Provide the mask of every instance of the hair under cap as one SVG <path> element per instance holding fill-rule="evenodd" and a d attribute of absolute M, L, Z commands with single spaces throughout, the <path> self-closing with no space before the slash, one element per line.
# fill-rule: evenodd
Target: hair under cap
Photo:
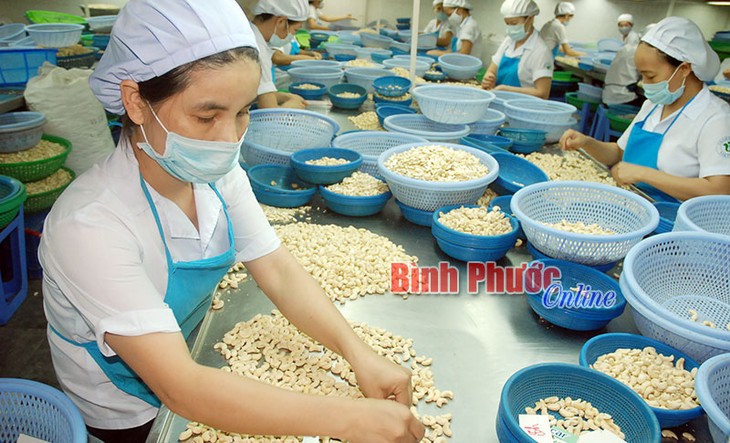
<path fill-rule="evenodd" d="M 121 115 L 125 113 L 121 97 L 120 83 L 123 79 L 141 82 L 160 76 L 180 66 L 217 53 L 240 47 L 258 48 L 254 34 L 240 6 L 233 0 L 130 0 L 121 10 L 113 28 L 107 48 L 89 80 L 91 89 L 108 112 Z"/>

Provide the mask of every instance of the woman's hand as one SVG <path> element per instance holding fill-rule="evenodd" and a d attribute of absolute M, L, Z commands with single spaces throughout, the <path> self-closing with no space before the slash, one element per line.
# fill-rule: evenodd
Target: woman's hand
<path fill-rule="evenodd" d="M 410 408 L 412 399 L 411 371 L 386 359 L 368 349 L 362 352 L 352 364 L 360 389 L 366 397 L 377 399 L 391 399 Z"/>
<path fill-rule="evenodd" d="M 342 437 L 351 443 L 370 443 L 374 442 L 403 443 L 416 443 L 421 441 L 425 433 L 425 427 L 417 420 L 406 406 L 391 400 L 360 399 L 356 400 L 357 404 L 353 411 L 347 413 L 350 417 L 346 432 Z"/>
<path fill-rule="evenodd" d="M 572 129 L 568 129 L 570 130 L 566 130 L 560 138 L 559 143 L 560 148 L 567 151 L 574 151 L 579 149 L 583 147 L 590 142 L 592 138 Z"/>
<path fill-rule="evenodd" d="M 621 186 L 634 184 L 638 182 L 644 181 L 643 177 L 647 174 L 647 170 L 652 172 L 652 169 L 647 167 L 621 161 L 611 168 L 611 174 L 615 181 Z"/>
<path fill-rule="evenodd" d="M 496 75 L 491 72 L 486 72 L 482 80 L 482 81 L 481 85 L 483 89 L 489 90 L 494 88 L 495 87 L 496 79 Z"/>
<path fill-rule="evenodd" d="M 285 101 L 281 105 L 282 108 L 302 109 L 306 109 L 308 103 L 303 98 L 295 94 L 288 94 Z"/>

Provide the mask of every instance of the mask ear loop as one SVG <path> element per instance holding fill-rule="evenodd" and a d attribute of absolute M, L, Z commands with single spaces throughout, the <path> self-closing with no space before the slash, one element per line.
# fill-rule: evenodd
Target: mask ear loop
<path fill-rule="evenodd" d="M 685 62 L 682 62 L 681 64 L 677 66 L 677 67 L 673 73 L 667 81 L 667 88 L 669 87 L 669 83 L 673 78 Z M 674 91 L 669 91 L 671 92 L 675 92 L 681 88 L 685 86 L 687 77 L 685 76 L 682 81 L 682 84 Z"/>

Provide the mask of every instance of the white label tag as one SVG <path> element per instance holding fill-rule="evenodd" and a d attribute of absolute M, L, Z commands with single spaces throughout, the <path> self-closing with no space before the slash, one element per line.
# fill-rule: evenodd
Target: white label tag
<path fill-rule="evenodd" d="M 583 434 L 579 437 L 578 443 L 626 443 L 626 441 L 620 438 L 612 432 L 605 430 L 601 430 L 597 431 L 594 431 Z"/>
<path fill-rule="evenodd" d="M 17 443 L 49 443 L 49 442 L 22 434 L 20 434 Z"/>
<path fill-rule="evenodd" d="M 531 415 L 521 414 L 519 417 L 519 426 L 535 441 L 539 443 L 553 443 L 548 416 L 544 415 Z"/>

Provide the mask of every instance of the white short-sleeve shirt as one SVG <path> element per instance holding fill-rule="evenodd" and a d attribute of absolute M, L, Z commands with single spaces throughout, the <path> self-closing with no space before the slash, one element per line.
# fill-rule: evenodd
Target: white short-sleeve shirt
<path fill-rule="evenodd" d="M 565 26 L 556 18 L 553 19 L 544 24 L 539 34 L 542 39 L 550 51 L 551 51 L 557 46 L 568 43 L 567 35 Z"/>
<path fill-rule="evenodd" d="M 428 23 L 424 29 L 423 33 L 431 33 L 438 32 L 438 38 L 442 38 L 449 32 L 454 33 L 450 26 L 448 22 L 438 22 L 438 20 L 434 18 Z"/>
<path fill-rule="evenodd" d="M 623 36 L 622 41 L 627 45 L 638 45 L 640 42 L 640 36 L 637 32 L 632 30 L 625 36 Z"/>
<path fill-rule="evenodd" d="M 519 57 L 520 61 L 518 67 L 518 76 L 522 87 L 534 87 L 536 80 L 547 77 L 552 78 L 554 69 L 553 62 L 553 57 L 551 53 L 536 31 L 533 31 L 523 45 L 515 50 L 515 42 L 507 36 L 503 41 L 495 54 L 492 58 L 492 62 L 499 66 L 502 57 L 505 56 L 512 58 Z"/>
<path fill-rule="evenodd" d="M 617 104 L 630 102 L 637 98 L 636 94 L 628 90 L 627 86 L 637 83 L 640 78 L 640 74 L 635 66 L 634 57 L 638 45 L 624 45 L 617 53 L 606 74 L 604 87 L 602 95 L 602 99 L 605 104 Z"/>
<path fill-rule="evenodd" d="M 251 23 L 251 27 L 255 35 L 259 52 L 259 58 L 261 66 L 261 77 L 257 94 L 262 95 L 266 93 L 274 92 L 278 91 L 273 80 L 272 67 L 273 63 L 272 61 L 273 51 L 270 47 L 258 28 L 254 23 Z"/>
<path fill-rule="evenodd" d="M 462 41 L 468 41 L 472 42 L 472 48 L 470 52 L 471 56 L 481 57 L 482 47 L 482 33 L 476 20 L 471 16 L 466 17 L 461 24 L 457 37 L 457 51 L 461 50 Z"/>
<path fill-rule="evenodd" d="M 138 164 L 129 143 L 124 139 L 111 155 L 77 178 L 56 202 L 46 220 L 38 256 L 43 268 L 44 310 L 49 323 L 65 337 L 79 343 L 95 341 L 104 355 L 111 357 L 114 353 L 104 340 L 105 333 L 133 336 L 164 332 L 178 332 L 179 328 L 172 311 L 164 301 L 167 283 L 167 264 L 164 246 L 150 208 L 140 185 Z M 155 417 L 158 409 L 116 388 L 84 349 L 65 341 L 49 329 L 48 336 L 54 368 L 62 388 L 80 409 L 88 425 L 104 429 L 122 429 L 142 425 Z M 198 231 L 180 208 L 147 185 L 159 215 L 165 238 L 174 261 L 190 261 L 219 255 L 229 247 L 227 224 L 221 202 L 209 186 L 194 184 L 194 190 L 199 226 Z M 227 206 L 234 229 L 236 260 L 250 261 L 273 252 L 280 246 L 280 242 L 255 199 L 244 171 L 237 167 L 215 184 Z"/>
<path fill-rule="evenodd" d="M 706 85 L 689 105 L 677 116 L 678 111 L 661 120 L 663 106 L 658 106 L 647 120 L 646 117 L 656 105 L 647 100 L 628 128 L 618 140 L 619 148 L 625 149 L 631 132 L 636 122 L 646 119 L 644 129 L 653 132 L 665 132 L 676 116 L 677 120 L 669 129 L 664 138 L 658 154 L 657 165 L 658 170 L 680 177 L 694 178 L 721 175 L 730 175 L 730 105 L 712 94 Z"/>

